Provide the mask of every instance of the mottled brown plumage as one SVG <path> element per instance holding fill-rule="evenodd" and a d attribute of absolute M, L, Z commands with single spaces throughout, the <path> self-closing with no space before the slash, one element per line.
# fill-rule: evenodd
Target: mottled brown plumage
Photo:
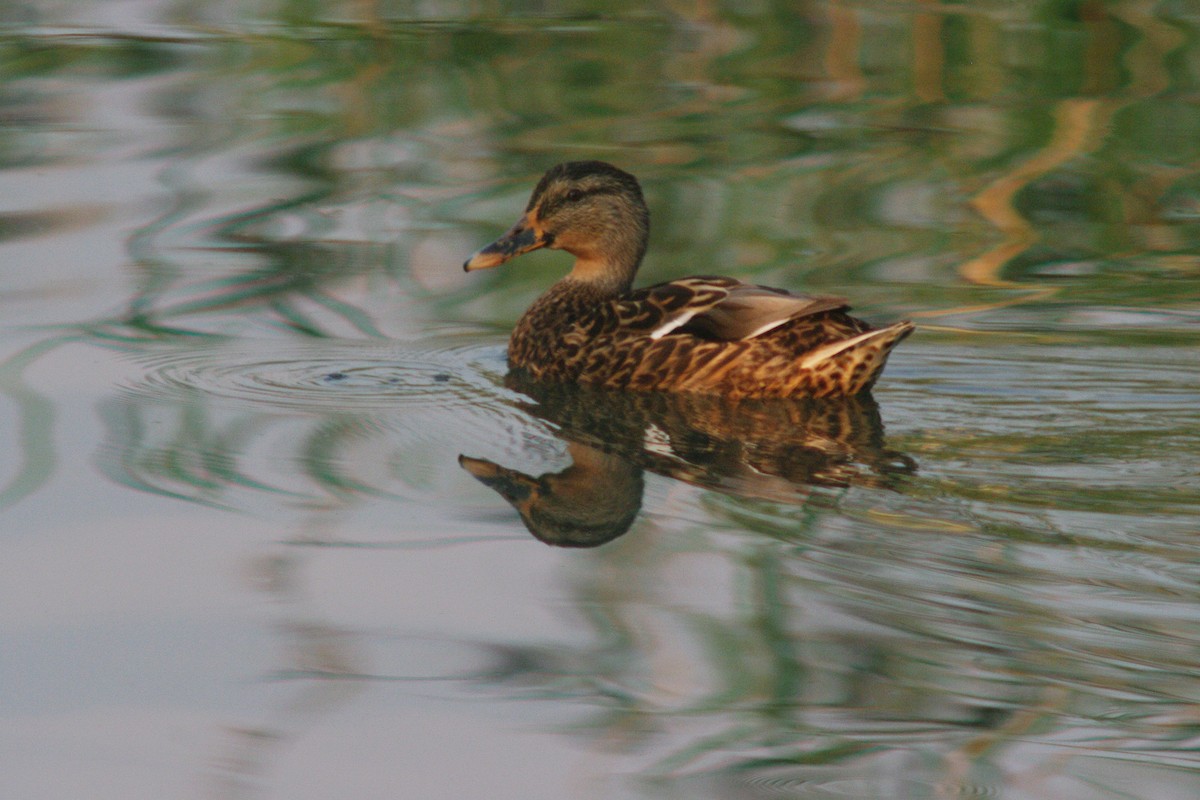
<path fill-rule="evenodd" d="M 477 252 L 463 266 L 468 270 L 493 267 L 540 247 L 566 250 L 577 257 L 572 271 L 533 303 L 518 323 L 509 342 L 509 366 L 539 379 L 577 382 L 611 388 L 719 394 L 730 397 L 848 396 L 870 389 L 883 369 L 890 350 L 914 329 L 907 320 L 877 330 L 847 313 L 849 307 L 844 298 L 798 294 L 721 277 L 691 277 L 632 291 L 632 283 L 648 242 L 649 214 L 636 178 L 605 162 L 591 161 L 562 163 L 548 171 L 539 182 L 521 219 L 499 240 Z"/>

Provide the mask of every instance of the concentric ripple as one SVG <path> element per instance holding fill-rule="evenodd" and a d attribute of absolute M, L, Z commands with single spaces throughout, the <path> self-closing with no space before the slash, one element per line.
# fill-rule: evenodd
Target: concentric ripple
<path fill-rule="evenodd" d="M 505 393 L 497 381 L 504 371 L 503 348 L 475 343 L 416 348 L 410 345 L 322 340 L 310 343 L 285 343 L 243 340 L 233 343 L 202 347 L 174 348 L 137 359 L 142 373 L 125 383 L 124 390 L 137 395 L 175 399 L 192 392 L 242 404 L 312 412 L 392 410 L 401 407 L 451 407 L 476 403 L 483 397 Z"/>

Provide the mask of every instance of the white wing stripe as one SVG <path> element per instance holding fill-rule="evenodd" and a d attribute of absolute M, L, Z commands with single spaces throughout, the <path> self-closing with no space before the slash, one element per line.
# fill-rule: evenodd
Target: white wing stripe
<path fill-rule="evenodd" d="M 667 319 L 661 325 L 650 332 L 649 337 L 653 339 L 658 339 L 673 331 L 687 323 L 698 311 L 707 309 L 693 309 Z"/>

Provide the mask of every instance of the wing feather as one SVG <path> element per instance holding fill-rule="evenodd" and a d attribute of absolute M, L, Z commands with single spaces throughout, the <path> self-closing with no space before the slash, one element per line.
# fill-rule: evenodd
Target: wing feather
<path fill-rule="evenodd" d="M 620 305 L 623 326 L 645 330 L 647 336 L 657 339 L 670 334 L 685 333 L 709 339 L 732 341 L 750 339 L 764 334 L 792 320 L 829 311 L 849 309 L 847 301 L 842 297 L 796 294 L 774 288 L 741 283 L 733 279 L 699 277 L 684 279 L 641 289 Z"/>
<path fill-rule="evenodd" d="M 746 284 L 725 277 L 692 277 L 648 287 L 637 291 L 618 304 L 619 325 L 628 329 L 640 331 L 651 338 L 658 339 L 668 335 L 684 333 L 715 340 L 738 341 L 760 336 L 792 320 L 834 310 L 845 310 L 850 307 L 844 297 L 798 294 L 775 288 Z"/>
<path fill-rule="evenodd" d="M 847 301 L 842 297 L 793 294 L 769 288 L 743 284 L 731 290 L 726 298 L 690 319 L 682 330 L 695 335 L 724 340 L 742 340 L 757 337 L 792 320 L 834 310 L 844 310 L 849 307 Z"/>

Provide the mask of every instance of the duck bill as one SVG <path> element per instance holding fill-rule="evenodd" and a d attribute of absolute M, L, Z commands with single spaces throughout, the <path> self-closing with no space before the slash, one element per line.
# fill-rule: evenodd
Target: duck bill
<path fill-rule="evenodd" d="M 498 493 L 514 506 L 518 506 L 529 499 L 537 485 L 536 479 L 515 470 L 507 469 L 487 460 L 460 455 L 458 461 L 461 467 L 482 483 Z"/>
<path fill-rule="evenodd" d="M 546 246 L 549 242 L 531 224 L 527 215 L 521 218 L 513 227 L 500 238 L 473 254 L 463 265 L 464 271 L 471 271 L 496 267 L 520 255 Z"/>

